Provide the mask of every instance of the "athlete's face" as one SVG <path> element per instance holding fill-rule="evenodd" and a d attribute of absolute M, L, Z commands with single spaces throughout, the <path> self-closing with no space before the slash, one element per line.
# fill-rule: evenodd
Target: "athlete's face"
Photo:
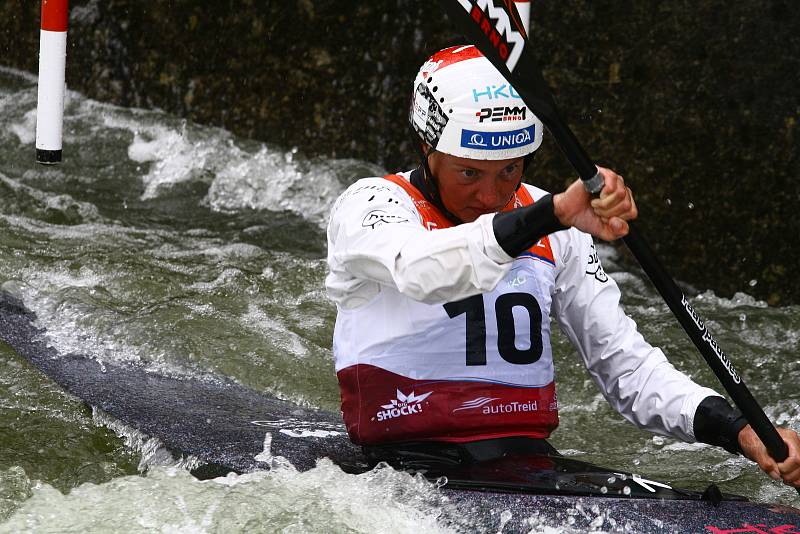
<path fill-rule="evenodd" d="M 435 151 L 429 158 L 429 164 L 432 174 L 438 178 L 438 185 L 442 201 L 446 208 L 464 222 L 472 222 L 481 215 L 500 211 L 510 200 L 522 177 L 523 167 L 523 157 L 492 161 L 476 160 L 457 157 Z"/>

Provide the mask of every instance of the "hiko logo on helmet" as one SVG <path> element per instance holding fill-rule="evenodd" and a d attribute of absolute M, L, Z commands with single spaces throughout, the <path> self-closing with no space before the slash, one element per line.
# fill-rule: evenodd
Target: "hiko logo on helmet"
<path fill-rule="evenodd" d="M 518 148 L 533 143 L 535 139 L 535 127 L 533 125 L 522 129 L 505 132 L 480 132 L 466 129 L 462 129 L 461 136 L 461 147 L 470 148 L 482 150 L 500 150 Z"/>
<path fill-rule="evenodd" d="M 499 85 L 501 86 L 494 85 L 490 87 L 487 85 L 485 91 L 479 91 L 474 88 L 472 90 L 474 102 L 478 102 L 482 97 L 486 96 L 489 100 L 494 99 L 506 98 L 521 99 L 521 96 L 516 92 L 512 86 L 504 84 Z M 508 88 L 508 93 L 504 92 Z"/>
<path fill-rule="evenodd" d="M 494 0 L 458 0 L 460 5 L 468 12 L 473 20 L 487 37 L 490 43 L 511 72 L 513 72 L 524 46 L 525 36 L 519 31 L 514 29 L 507 13 L 503 8 L 494 6 Z M 491 19 L 497 20 L 494 24 Z"/>
<path fill-rule="evenodd" d="M 517 121 L 525 120 L 527 108 L 524 106 L 518 107 L 498 106 L 500 107 L 488 108 L 483 108 L 475 114 L 479 118 L 479 122 L 482 123 L 486 120 L 491 120 L 492 122 Z"/>

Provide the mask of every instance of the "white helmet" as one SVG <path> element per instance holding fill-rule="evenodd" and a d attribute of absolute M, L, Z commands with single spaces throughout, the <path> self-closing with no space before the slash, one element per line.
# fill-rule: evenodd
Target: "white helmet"
<path fill-rule="evenodd" d="M 452 47 L 437 52 L 423 65 L 416 77 L 409 115 L 411 126 L 420 138 L 437 151 L 459 157 L 481 160 L 494 160 L 509 159 L 528 155 L 538 149 L 542 142 L 543 124 L 527 107 L 520 96 L 486 58 L 473 45 Z"/>

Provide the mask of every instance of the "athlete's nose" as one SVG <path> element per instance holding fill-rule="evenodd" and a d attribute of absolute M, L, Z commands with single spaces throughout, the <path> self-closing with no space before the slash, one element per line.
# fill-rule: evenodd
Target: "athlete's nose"
<path fill-rule="evenodd" d="M 479 183 L 479 188 L 476 194 L 476 199 L 484 209 L 497 209 L 499 195 L 493 179 L 486 178 Z"/>

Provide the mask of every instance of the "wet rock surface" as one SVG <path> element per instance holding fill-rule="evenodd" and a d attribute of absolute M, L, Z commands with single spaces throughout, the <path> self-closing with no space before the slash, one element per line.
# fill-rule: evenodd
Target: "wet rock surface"
<path fill-rule="evenodd" d="M 800 301 L 800 285 L 793 274 L 800 255 L 795 244 L 800 228 L 796 212 L 800 196 L 798 181 L 798 72 L 800 68 L 800 12 L 787 0 L 638 2 L 602 0 L 591 2 L 567 1 L 534 4 L 533 37 L 544 73 L 575 133 L 598 163 L 618 169 L 635 191 L 641 213 L 639 227 L 673 276 L 727 296 L 742 290 L 776 304 Z M 237 134 L 322 156 L 355 157 L 384 165 L 389 170 L 406 169 L 415 162 L 405 121 L 411 83 L 418 66 L 433 50 L 462 41 L 435 2 L 252 1 L 212 3 L 182 0 L 141 3 L 130 0 L 72 1 L 66 84 L 90 97 L 122 105 L 162 109 L 201 123 L 221 126 Z M 37 72 L 39 3 L 10 0 L 0 4 L 0 64 Z M 534 164 L 528 180 L 556 190 L 573 174 L 554 144 L 546 142 Z"/>

